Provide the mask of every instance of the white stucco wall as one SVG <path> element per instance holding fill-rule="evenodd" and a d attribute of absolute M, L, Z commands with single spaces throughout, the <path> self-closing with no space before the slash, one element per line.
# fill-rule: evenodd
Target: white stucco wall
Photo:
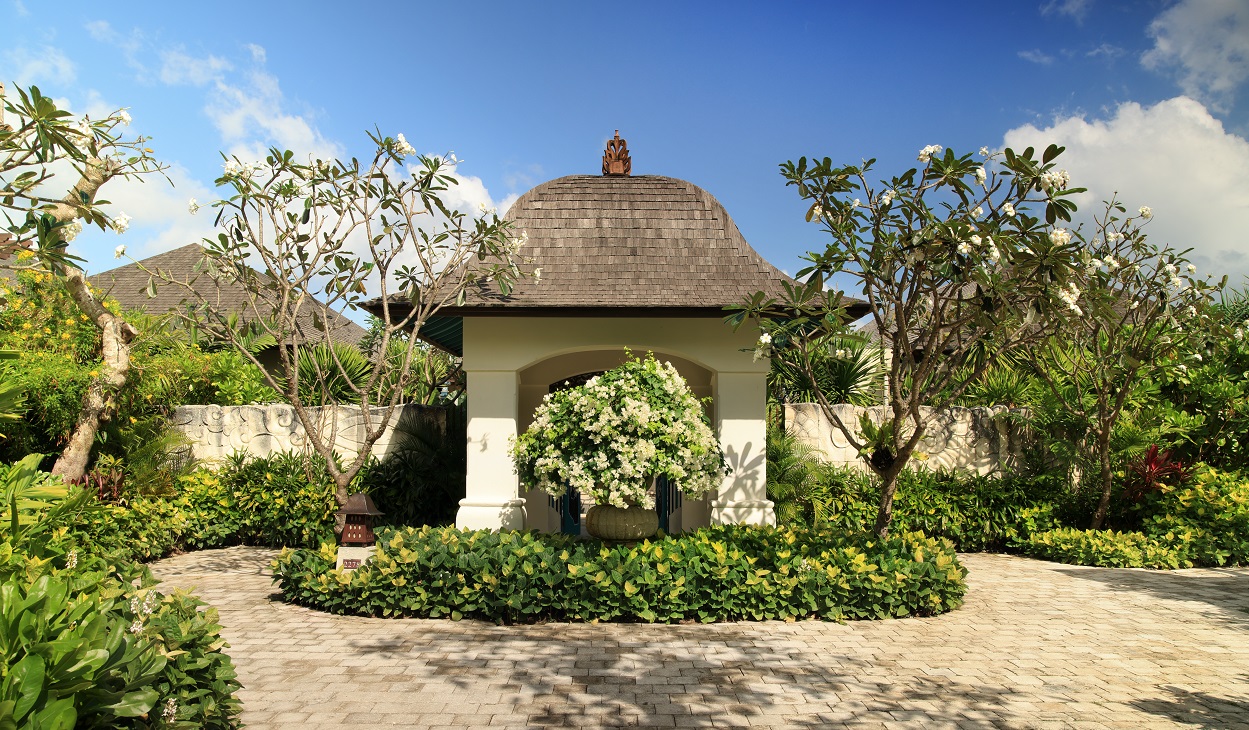
<path fill-rule="evenodd" d="M 1022 436 L 1009 418 L 1006 407 L 950 408 L 937 412 L 924 406 L 920 412 L 932 419 L 918 448 L 926 458 L 911 462 L 917 468 L 954 470 L 982 475 L 999 473 L 1017 468 L 1022 462 L 1024 445 Z M 837 465 L 867 471 L 867 466 L 839 428 L 826 417 L 817 403 L 801 403 L 785 405 L 785 430 L 814 450 L 821 460 Z M 846 404 L 833 405 L 838 416 L 847 426 L 857 429 L 861 413 L 867 411 L 878 425 L 884 420 L 885 407 L 863 408 Z"/>
<path fill-rule="evenodd" d="M 772 508 L 765 495 L 765 385 L 769 362 L 752 360 L 753 338 L 747 327 L 735 332 L 718 318 L 591 318 L 502 316 L 465 318 L 463 328 L 464 360 L 468 392 L 468 492 L 457 517 L 457 526 L 472 528 L 552 528 L 545 494 L 522 494 L 508 451 L 511 439 L 528 424 L 549 383 L 584 372 L 606 369 L 623 362 L 625 347 L 640 356 L 652 350 L 660 360 L 670 360 L 689 381 L 696 395 L 713 397 L 713 424 L 734 471 L 709 500 L 686 500 L 679 517 L 681 529 L 722 522 L 774 523 Z"/>

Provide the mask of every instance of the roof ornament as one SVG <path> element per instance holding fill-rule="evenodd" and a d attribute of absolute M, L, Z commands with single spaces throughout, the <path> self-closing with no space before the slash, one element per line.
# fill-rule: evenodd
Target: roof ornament
<path fill-rule="evenodd" d="M 631 176 L 631 159 L 627 147 L 626 140 L 620 138 L 618 129 L 616 130 L 614 139 L 608 140 L 603 158 L 603 164 L 602 175 L 607 176 Z"/>

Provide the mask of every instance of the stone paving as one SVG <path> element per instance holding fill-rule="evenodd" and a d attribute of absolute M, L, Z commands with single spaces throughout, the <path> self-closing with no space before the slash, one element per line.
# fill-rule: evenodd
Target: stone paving
<path fill-rule="evenodd" d="M 219 610 L 243 686 L 244 720 L 250 728 L 408 727 L 412 728 L 639 727 L 910 728 L 1249 728 L 1249 568 L 1163 572 L 1074 567 L 1003 555 L 975 554 L 962 556 L 970 572 L 966 606 L 937 618 L 832 624 L 813 621 L 692 625 L 546 625 L 502 627 L 474 621 L 371 619 L 333 616 L 279 603 L 266 566 L 276 552 L 248 547 L 181 555 L 153 565 L 153 572 L 170 586 L 191 587 Z"/>

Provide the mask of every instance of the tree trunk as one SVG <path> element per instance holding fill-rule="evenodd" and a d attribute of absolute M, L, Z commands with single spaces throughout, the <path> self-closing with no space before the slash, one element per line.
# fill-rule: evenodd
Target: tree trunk
<path fill-rule="evenodd" d="M 1098 443 L 1098 451 L 1100 470 L 1101 496 L 1091 524 L 1091 530 L 1101 530 L 1107 514 L 1112 492 L 1112 480 L 1113 476 L 1109 451 L 1109 432 L 1104 435 L 1099 434 Z"/>
<path fill-rule="evenodd" d="M 898 480 L 904 461 L 900 460 L 900 463 L 895 464 L 882 471 L 877 472 L 882 481 L 882 490 L 874 532 L 881 538 L 887 537 L 892 520 L 894 496 L 896 492 Z"/>
<path fill-rule="evenodd" d="M 99 377 L 91 382 L 84 398 L 83 405 L 67 444 L 51 471 L 67 481 L 76 481 L 84 476 L 94 442 L 100 426 L 114 415 L 116 408 L 116 394 L 125 385 L 131 365 L 130 345 L 137 333 L 134 327 L 103 307 L 92 294 L 81 270 L 71 269 L 65 275 L 67 289 L 78 307 L 96 322 L 102 333 L 102 364 Z"/>

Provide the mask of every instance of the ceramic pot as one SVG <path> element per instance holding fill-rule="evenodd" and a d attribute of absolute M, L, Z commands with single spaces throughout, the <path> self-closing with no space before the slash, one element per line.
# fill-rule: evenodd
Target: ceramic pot
<path fill-rule="evenodd" d="M 603 540 L 626 541 L 642 540 L 653 536 L 658 531 L 659 519 L 655 510 L 639 506 L 631 506 L 623 509 L 609 505 L 603 504 L 592 506 L 586 515 L 586 530 L 592 536 Z"/>

